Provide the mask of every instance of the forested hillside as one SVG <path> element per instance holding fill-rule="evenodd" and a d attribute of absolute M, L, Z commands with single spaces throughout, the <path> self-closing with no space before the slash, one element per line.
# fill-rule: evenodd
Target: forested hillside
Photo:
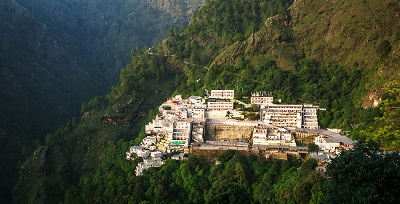
<path fill-rule="evenodd" d="M 139 201 L 146 201 L 150 203 L 273 203 L 295 202 L 300 203 L 317 203 L 322 197 L 323 177 L 314 170 L 316 162 L 309 160 L 300 165 L 298 161 L 292 158 L 288 161 L 272 160 L 267 160 L 263 157 L 251 156 L 244 156 L 241 152 L 227 151 L 218 158 L 221 164 L 215 165 L 200 163 L 194 156 L 185 161 L 168 160 L 161 168 L 149 170 L 144 176 L 136 177 L 134 173 L 135 169 L 133 165 L 117 155 L 105 165 L 92 174 L 81 178 L 80 183 L 82 191 L 78 192 L 76 187 L 70 188 L 66 195 L 67 202 L 80 200 L 84 202 L 109 203 L 139 203 Z M 81 199 L 76 195 L 82 195 Z M 118 186 L 118 190 L 113 189 Z"/>
<path fill-rule="evenodd" d="M 100 0 L 44 0 L 39 4 L 31 0 L 17 0 L 17 2 L 31 12 L 37 19 L 46 24 L 50 33 L 57 37 L 57 41 L 61 44 L 65 45 L 70 51 L 76 52 L 81 61 L 88 63 L 87 67 L 91 72 L 107 82 L 102 81 L 104 85 L 108 87 L 112 85 L 117 81 L 120 69 L 128 63 L 130 59 L 130 51 L 135 47 L 152 46 L 160 41 L 167 36 L 168 29 L 188 24 L 194 11 L 203 4 L 203 0 L 180 1 L 176 0 Z"/>
<path fill-rule="evenodd" d="M 195 157 L 183 162 L 169 162 L 163 167 L 149 171 L 144 177 L 133 177 L 134 163 L 123 159 L 125 150 L 144 136 L 143 125 L 153 117 L 157 106 L 174 92 L 185 95 L 204 95 L 204 89 L 234 89 L 238 97 L 247 96 L 253 91 L 267 91 L 286 103 L 313 103 L 328 109 L 319 113 L 320 126 L 340 128 L 352 131 L 351 136 L 360 140 L 374 140 L 387 150 L 399 150 L 398 114 L 399 100 L 399 22 L 385 23 L 400 13 L 398 1 L 338 1 L 334 2 L 312 1 L 261 1 L 223 0 L 207 2 L 194 16 L 190 24 L 186 28 L 170 30 L 168 39 L 150 49 L 135 49 L 131 54 L 132 62 L 121 70 L 120 81 L 106 96 L 96 97 L 82 106 L 80 119 L 75 119 L 60 127 L 56 133 L 47 135 L 45 146 L 38 148 L 22 167 L 19 181 L 14 192 L 15 202 L 100 202 L 137 203 L 144 201 L 159 203 L 178 202 L 199 203 L 221 201 L 241 203 L 244 199 L 262 203 L 277 202 L 306 203 L 331 202 L 335 195 L 345 195 L 341 199 L 353 198 L 352 203 L 379 202 L 379 197 L 391 202 L 398 191 L 373 191 L 375 185 L 383 186 L 389 175 L 383 172 L 382 177 L 376 176 L 384 164 L 394 172 L 398 172 L 398 155 L 384 157 L 376 146 L 358 146 L 343 158 L 344 163 L 354 156 L 355 164 L 370 163 L 375 165 L 368 169 L 358 164 L 356 181 L 363 181 L 362 186 L 371 191 L 372 197 L 352 196 L 351 190 L 356 183 L 351 180 L 354 170 L 340 167 L 341 157 L 327 169 L 332 180 L 324 180 L 312 170 L 313 164 L 310 160 L 301 164 L 296 160 L 289 162 L 266 161 L 229 152 L 221 165 L 197 164 Z M 343 24 L 354 31 L 350 37 L 345 30 L 335 33 Z M 335 192 L 338 185 L 346 185 L 343 191 Z M 365 10 L 369 11 L 368 18 L 359 16 Z M 334 29 L 326 29 L 325 22 L 330 22 Z M 371 27 L 359 28 L 359 24 L 363 22 Z M 368 32 L 359 31 L 368 28 Z M 362 173 L 371 170 L 371 174 Z M 356 188 L 361 192 L 365 188 Z M 385 7 L 385 12 L 378 11 Z"/>
<path fill-rule="evenodd" d="M 25 9 L 12 1 L 5 0 L 0 2 L 0 25 L 1 29 L 0 48 L 0 129 L 2 149 L 0 162 L 2 167 L 1 171 L 4 177 L 1 182 L 2 193 L 8 193 L 13 187 L 17 178 L 17 165 L 23 154 L 26 158 L 32 152 L 36 145 L 40 145 L 40 140 L 47 132 L 54 131 L 55 127 L 76 114 L 81 102 L 89 99 L 94 96 L 87 93 L 100 94 L 98 84 L 78 63 L 76 57 L 59 45 L 52 35 L 48 34 L 46 25 L 38 21 Z"/>
<path fill-rule="evenodd" d="M 49 203 L 62 201 L 65 192 L 70 186 L 77 183 L 82 175 L 95 171 L 102 162 L 106 161 L 112 152 L 119 148 L 117 142 L 121 139 L 127 140 L 138 133 L 143 124 L 149 110 L 155 107 L 168 96 L 172 94 L 175 88 L 174 81 L 177 70 L 172 65 L 168 65 L 166 58 L 159 56 L 151 56 L 140 51 L 137 56 L 132 58 L 133 63 L 121 70 L 123 83 L 117 87 L 113 87 L 111 92 L 105 96 L 96 97 L 82 106 L 82 119 L 74 118 L 66 124 L 59 127 L 56 133 L 47 135 L 45 140 L 46 145 L 38 148 L 22 167 L 20 177 L 14 192 L 17 203 L 28 201 L 30 203 L 42 202 Z M 162 69 L 155 69 L 159 67 L 165 67 Z M 38 174 L 32 178 L 32 174 Z M 132 72 L 125 71 L 130 69 Z"/>
<path fill-rule="evenodd" d="M 22 163 L 21 158 L 25 159 L 38 147 L 43 145 L 46 134 L 55 131 L 58 126 L 74 116 L 79 115 L 79 110 L 82 104 L 97 95 L 104 94 L 109 87 L 117 81 L 120 69 L 130 62 L 130 51 L 136 46 L 140 47 L 151 46 L 161 41 L 167 34 L 168 29 L 184 25 L 188 23 L 192 14 L 203 2 L 194 0 L 186 2 L 176 1 L 136 1 L 44 0 L 39 2 L 30 0 L 5 0 L 0 3 L 0 133 L 2 148 L 1 161 L 1 171 L 5 178 L 1 182 L 1 193 L 7 194 L 10 200 L 10 192 L 17 179 L 17 169 Z"/>

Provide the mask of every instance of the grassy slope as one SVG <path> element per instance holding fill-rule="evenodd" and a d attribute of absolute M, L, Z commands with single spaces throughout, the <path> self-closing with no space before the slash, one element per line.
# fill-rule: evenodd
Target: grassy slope
<path fill-rule="evenodd" d="M 253 66 L 258 66 L 263 59 L 275 60 L 279 68 L 293 71 L 299 59 L 306 58 L 314 59 L 322 65 L 332 63 L 341 65 L 348 70 L 362 70 L 364 76 L 362 85 L 357 96 L 362 107 L 372 107 L 374 100 L 379 100 L 382 94 L 382 85 L 388 80 L 398 78 L 398 43 L 400 39 L 400 24 L 397 19 L 400 15 L 400 4 L 398 0 L 378 1 L 363 1 L 297 1 L 291 6 L 286 14 L 280 14 L 267 20 L 264 27 L 244 41 L 233 44 L 216 57 L 212 64 L 225 65 L 234 64 L 244 55 Z M 392 49 L 386 54 L 380 48 L 384 41 L 388 41 Z M 369 80 L 375 76 L 379 76 L 378 80 Z"/>

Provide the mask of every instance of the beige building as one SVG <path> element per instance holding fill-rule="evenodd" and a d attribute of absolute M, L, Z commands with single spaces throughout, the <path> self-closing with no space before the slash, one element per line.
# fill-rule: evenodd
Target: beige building
<path fill-rule="evenodd" d="M 201 108 L 196 108 L 192 109 L 192 116 L 193 118 L 204 119 L 205 117 L 205 109 Z"/>
<path fill-rule="evenodd" d="M 283 145 L 288 146 L 296 146 L 296 144 L 294 140 L 294 138 L 290 132 L 283 128 L 270 127 L 270 126 L 263 124 L 258 124 L 258 125 L 254 127 L 252 141 L 253 139 L 253 145 L 257 146 L 258 145 L 265 146 L 263 145 L 272 146 L 279 146 Z"/>
<path fill-rule="evenodd" d="M 258 125 L 254 127 L 252 139 L 253 141 L 253 145 L 266 145 L 267 143 L 269 129 L 268 126 L 260 124 L 258 124 Z"/>
<path fill-rule="evenodd" d="M 267 105 L 273 104 L 273 97 L 257 96 L 252 96 L 251 99 L 251 104 L 260 105 L 266 106 Z"/>
<path fill-rule="evenodd" d="M 233 99 L 234 97 L 234 90 L 211 90 L 211 93 L 210 98 L 223 99 Z"/>
<path fill-rule="evenodd" d="M 215 102 L 208 102 L 207 105 L 208 110 L 233 110 L 234 106 L 234 103 L 232 102 L 221 101 L 217 101 Z"/>
<path fill-rule="evenodd" d="M 273 126 L 282 127 L 302 128 L 313 129 L 319 129 L 318 124 L 317 111 L 319 108 L 318 106 L 308 105 L 298 105 L 276 104 L 269 104 L 265 108 L 261 110 L 262 120 L 266 123 Z"/>

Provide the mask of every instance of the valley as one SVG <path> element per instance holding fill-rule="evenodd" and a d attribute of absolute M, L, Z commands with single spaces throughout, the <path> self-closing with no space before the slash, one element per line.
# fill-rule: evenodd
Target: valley
<path fill-rule="evenodd" d="M 5 0 L 0 3 L 0 117 L 0 131 L 2 135 L 1 143 L 5 147 L 1 158 L 2 172 L 8 179 L 4 179 L 1 185 L 2 199 L 11 200 L 11 192 L 16 182 L 18 170 L 23 161 L 29 157 L 36 148 L 44 145 L 46 135 L 57 130 L 58 126 L 79 115 L 81 105 L 96 96 L 104 94 L 113 84 L 117 83 L 120 69 L 130 62 L 130 51 L 136 47 L 152 46 L 162 40 L 167 34 L 169 29 L 177 28 L 188 23 L 192 13 L 204 2 L 200 1 L 182 2 L 172 0 L 161 3 L 154 1 L 102 1 L 46 0 L 38 2 L 31 0 Z"/>

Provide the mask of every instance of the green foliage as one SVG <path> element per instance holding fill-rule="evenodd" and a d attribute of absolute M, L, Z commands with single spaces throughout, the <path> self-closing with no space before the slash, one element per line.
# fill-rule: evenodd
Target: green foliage
<path fill-rule="evenodd" d="M 314 143 L 311 143 L 307 145 L 308 149 L 308 152 L 317 152 L 319 148 L 319 146 Z"/>
<path fill-rule="evenodd" d="M 364 110 L 360 108 L 360 101 L 365 93 L 366 75 L 358 64 L 356 70 L 333 63 L 321 63 L 311 58 L 305 58 L 306 50 L 295 56 L 289 56 L 297 65 L 285 67 L 275 57 L 275 52 L 283 51 L 279 55 L 291 54 L 284 52 L 291 40 L 291 23 L 301 25 L 301 20 L 292 23 L 289 19 L 274 18 L 269 32 L 255 34 L 264 24 L 266 19 L 278 13 L 285 12 L 292 1 L 257 1 L 223 0 L 221 1 L 210 1 L 198 12 L 194 16 L 192 23 L 182 31 L 172 30 L 168 39 L 150 50 L 160 53 L 148 53 L 146 49 L 137 49 L 131 52 L 132 63 L 121 70 L 120 84 L 112 87 L 110 93 L 103 97 L 97 97 L 82 106 L 83 120 L 77 125 L 71 122 L 61 126 L 55 134 L 49 134 L 46 140 L 46 147 L 40 147 L 39 156 L 32 157 L 23 167 L 20 181 L 16 188 L 17 201 L 57 203 L 64 201 L 68 203 L 78 202 L 123 203 L 209 203 L 213 202 L 296 203 L 319 203 L 324 196 L 325 185 L 321 176 L 314 171 L 315 163 L 306 160 L 301 166 L 297 160 L 283 161 L 272 161 L 252 156 L 246 157 L 237 152 L 228 151 L 219 158 L 221 165 L 199 164 L 195 157 L 191 157 L 186 161 L 167 161 L 163 167 L 149 169 L 142 178 L 134 176 L 134 168 L 138 161 L 125 161 L 123 157 L 125 150 L 135 142 L 125 143 L 118 139 L 139 139 L 145 136 L 144 131 L 139 132 L 150 109 L 157 106 L 174 92 L 184 95 L 204 95 L 203 89 L 234 89 L 238 98 L 249 96 L 252 91 L 269 91 L 277 99 L 281 99 L 285 103 L 315 103 L 328 110 L 320 112 L 320 127 L 341 127 L 349 129 L 354 125 L 368 126 L 379 113 L 375 110 Z M 396 130 L 396 113 L 391 116 L 388 108 L 386 117 L 394 124 L 384 131 Z M 273 57 L 263 56 L 268 48 L 274 52 Z M 388 47 L 386 42 L 379 49 L 387 53 Z M 254 47 L 241 46 L 249 42 L 253 43 Z M 333 185 L 339 185 L 342 180 L 333 180 Z M 364 166 L 357 174 L 362 174 L 367 170 Z M 367 191 L 372 190 L 371 185 L 366 183 Z M 277 41 L 266 43 L 270 38 Z M 260 56 L 250 56 L 259 52 Z M 282 49 L 273 49 L 282 45 Z M 227 58 L 220 57 L 227 54 Z M 315 49 L 311 43 L 310 48 Z"/>
<path fill-rule="evenodd" d="M 223 162 L 219 165 L 200 164 L 194 156 L 185 161 L 168 160 L 161 168 L 148 169 L 143 176 L 139 177 L 134 176 L 134 170 L 135 164 L 125 160 L 121 157 L 115 156 L 124 152 L 108 151 L 107 155 L 111 154 L 108 160 L 99 167 L 96 172 L 82 177 L 80 183 L 81 193 L 79 198 L 70 197 L 74 194 L 73 189 L 69 190 L 68 199 L 83 199 L 83 202 L 106 202 L 139 203 L 143 201 L 153 203 L 224 203 L 283 202 L 295 199 L 300 199 L 298 203 L 310 202 L 311 195 L 321 191 L 312 191 L 313 185 L 322 185 L 323 179 L 312 169 L 304 166 L 311 166 L 307 163 L 315 164 L 308 160 L 299 171 L 295 169 L 299 166 L 295 162 L 281 161 L 275 160 L 271 161 L 251 156 L 245 156 L 239 152 L 227 151 L 218 158 Z M 125 182 L 118 182 L 119 178 Z"/>
<path fill-rule="evenodd" d="M 354 149 L 342 152 L 340 156 L 332 160 L 332 161 L 327 168 L 327 174 L 330 178 L 326 196 L 323 203 L 395 203 L 398 199 L 400 183 L 400 169 L 399 165 L 400 161 L 400 157 L 398 153 L 382 152 L 375 143 L 357 143 Z"/>
<path fill-rule="evenodd" d="M 216 89 L 235 89 L 235 94 L 238 99 L 244 96 L 250 96 L 251 92 L 258 91 L 264 91 L 271 92 L 275 99 L 280 99 L 285 103 L 313 103 L 327 109 L 327 111 L 320 111 L 319 116 L 321 127 L 341 127 L 345 129 L 350 129 L 352 124 L 371 123 L 375 114 L 375 110 L 365 110 L 357 107 L 360 99 L 356 97 L 362 89 L 360 86 L 362 74 L 360 70 L 347 70 L 343 67 L 335 64 L 330 64 L 321 66 L 314 60 L 308 59 L 300 60 L 295 71 L 288 71 L 278 67 L 275 61 L 267 60 L 262 61 L 259 66 L 254 66 L 243 58 L 241 58 L 242 63 L 226 66 L 221 66 L 215 65 L 211 68 L 207 70 L 205 75 L 201 72 L 189 72 L 190 78 L 199 79 L 205 79 L 195 83 L 190 82 L 188 78 L 187 83 L 182 80 L 179 84 L 178 90 L 185 95 L 191 95 L 195 93 L 193 89 L 200 89 L 203 87 L 209 90 Z M 257 115 L 248 115 L 252 119 L 258 119 Z"/>
<path fill-rule="evenodd" d="M 195 64 L 208 65 L 214 57 L 227 46 L 231 45 L 236 42 L 246 39 L 261 27 L 267 18 L 285 11 L 293 1 L 289 0 L 274 0 L 266 1 L 256 0 L 249 3 L 245 1 L 237 0 L 223 0 L 221 1 L 207 1 L 205 5 L 195 13 L 189 26 L 181 33 L 170 32 L 169 45 L 175 45 L 170 47 L 172 53 L 176 53 L 178 57 L 188 59 Z"/>
<path fill-rule="evenodd" d="M 400 151 L 400 99 L 400 81 L 395 80 L 385 84 L 384 90 L 386 93 L 385 97 L 380 104 L 379 107 L 382 114 L 381 116 L 375 118 L 375 123 L 367 129 L 360 131 L 360 136 L 365 139 L 369 141 L 370 140 L 378 142 L 384 149 Z"/>
<path fill-rule="evenodd" d="M 36 138 L 44 142 L 46 134 L 54 132 L 58 126 L 74 116 L 79 115 L 79 106 L 83 113 L 92 110 L 102 110 L 107 104 L 103 97 L 96 97 L 82 107 L 82 103 L 99 94 L 104 94 L 108 87 L 117 82 L 121 67 L 130 62 L 129 53 L 134 46 L 151 46 L 161 41 L 166 35 L 167 30 L 180 24 L 188 23 L 194 11 L 204 3 L 199 0 L 189 1 L 169 0 L 164 5 L 156 2 L 122 1 L 68 1 L 56 2 L 52 0 L 44 0 L 39 4 L 33 4 L 28 0 L 1 0 L 0 5 L 0 25 L 1 29 L 0 54 L 0 127 L 7 129 L 8 135 L 19 139 L 11 151 L 7 153 L 9 158 L 14 157 L 13 162 L 1 169 L 16 175 L 11 176 L 14 181 L 21 163 L 27 155 L 20 155 L 22 145 L 25 153 L 32 154 Z M 13 189 L 12 184 L 6 192 L 10 195 Z M 7 203 L 11 200 L 3 201 L 0 195 L 0 203 Z M 161 67 L 157 74 L 164 74 Z M 1 171 L 6 178 L 8 173 Z M 49 135 L 47 143 L 52 139 Z M 147 82 L 143 80 L 138 82 L 142 83 Z"/>
<path fill-rule="evenodd" d="M 388 54 L 391 50 L 392 48 L 389 41 L 388 40 L 383 40 L 378 46 L 376 51 L 379 56 L 384 56 L 388 55 Z"/>
<path fill-rule="evenodd" d="M 156 56 L 150 57 L 142 51 L 132 58 L 132 63 L 123 69 L 121 76 L 121 85 L 114 87 L 112 92 L 104 97 L 96 97 L 82 106 L 83 117 L 81 121 L 74 119 L 59 127 L 56 133 L 47 135 L 45 152 L 41 158 L 45 158 L 42 163 L 35 164 L 35 159 L 31 158 L 23 166 L 23 171 L 16 187 L 15 200 L 19 202 L 26 200 L 33 202 L 59 203 L 66 195 L 66 202 L 73 202 L 80 199 L 85 200 L 101 194 L 105 196 L 94 202 L 118 202 L 124 199 L 122 194 L 129 191 L 112 188 L 125 182 L 120 175 L 110 171 L 106 175 L 109 180 L 113 182 L 111 186 L 103 191 L 96 191 L 92 189 L 78 189 L 85 194 L 80 194 L 81 199 L 76 198 L 76 191 L 74 187 L 81 183 L 91 182 L 97 185 L 105 185 L 97 178 L 92 180 L 90 172 L 94 172 L 98 165 L 118 156 L 112 157 L 109 152 L 113 152 L 117 146 L 123 151 L 128 148 L 117 143 L 118 139 L 136 138 L 141 128 L 143 120 L 147 119 L 147 112 L 152 118 L 156 113 L 149 110 L 160 104 L 165 98 L 170 96 L 174 89 L 173 82 L 176 71 L 168 67 L 162 70 L 151 68 L 169 65 L 166 58 Z M 116 192 L 123 193 L 115 198 L 110 197 Z M 28 175 L 36 175 L 34 180 L 29 180 Z M 101 171 L 107 172 L 111 167 L 106 166 Z M 163 193 L 160 189 L 157 194 L 162 197 Z M 130 169 L 123 165 L 123 169 Z M 83 175 L 87 176 L 78 180 Z M 49 172 L 44 174 L 44 170 Z"/>

